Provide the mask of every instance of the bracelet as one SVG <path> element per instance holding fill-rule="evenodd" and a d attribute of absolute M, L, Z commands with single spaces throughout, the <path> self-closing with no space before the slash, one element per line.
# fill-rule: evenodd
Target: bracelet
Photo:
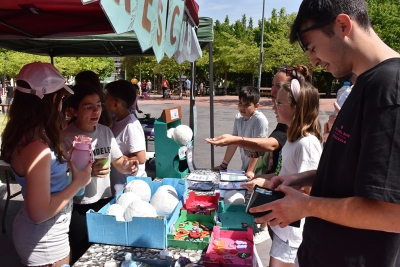
<path fill-rule="evenodd" d="M 228 165 L 230 163 L 228 162 L 224 160 L 223 159 L 222 163 Z"/>
<path fill-rule="evenodd" d="M 223 164 L 218 165 L 222 168 L 220 169 L 226 170 L 227 168 L 227 164 L 224 168 Z"/>

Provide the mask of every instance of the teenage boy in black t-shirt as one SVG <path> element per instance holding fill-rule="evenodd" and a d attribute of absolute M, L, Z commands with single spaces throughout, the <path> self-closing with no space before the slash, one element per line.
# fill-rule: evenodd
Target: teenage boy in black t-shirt
<path fill-rule="evenodd" d="M 379 267 L 399 266 L 400 262 L 400 181 L 400 96 L 400 55 L 385 44 L 375 33 L 368 17 L 366 2 L 362 0 L 303 0 L 291 31 L 291 42 L 298 40 L 314 66 L 322 66 L 336 77 L 341 77 L 352 72 L 359 76 L 356 83 L 338 115 L 327 141 L 317 170 L 284 177 L 272 178 L 271 187 L 285 193 L 285 198 L 252 209 L 252 213 L 270 209 L 272 212 L 257 220 L 259 222 L 268 222 L 272 226 L 278 225 L 282 227 L 307 216 L 303 233 L 303 241 L 297 253 L 298 267 L 344 267 L 348 266 Z M 300 188 L 306 186 L 313 186 L 310 196 L 303 195 L 289 186 Z"/>

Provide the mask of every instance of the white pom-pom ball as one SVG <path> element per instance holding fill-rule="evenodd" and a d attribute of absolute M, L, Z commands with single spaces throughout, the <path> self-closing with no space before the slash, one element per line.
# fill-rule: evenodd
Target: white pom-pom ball
<path fill-rule="evenodd" d="M 236 190 L 232 190 L 225 193 L 224 198 L 224 202 L 225 204 L 234 205 L 244 205 L 245 201 L 245 200 L 244 196 L 238 191 Z"/>
<path fill-rule="evenodd" d="M 151 198 L 151 189 L 148 183 L 142 180 L 133 180 L 127 184 L 124 191 L 125 193 L 130 192 L 136 193 L 143 201 L 149 202 Z"/>
<path fill-rule="evenodd" d="M 175 188 L 171 187 L 173 186 L 165 185 L 163 186 L 159 187 L 153 196 L 150 202 L 150 203 L 155 209 L 158 215 L 165 216 L 169 219 L 179 201 Z"/>
<path fill-rule="evenodd" d="M 171 128 L 167 130 L 167 137 L 172 139 L 175 137 L 173 137 L 175 129 L 176 128 Z"/>
<path fill-rule="evenodd" d="M 106 212 L 107 215 L 111 215 L 115 216 L 117 221 L 125 221 L 124 217 L 124 213 L 125 211 L 123 207 L 121 205 L 117 204 L 114 204 L 110 205 Z"/>
<path fill-rule="evenodd" d="M 135 202 L 141 201 L 141 199 L 136 193 L 132 192 L 126 192 L 128 193 L 124 193 L 117 199 L 116 203 L 120 205 L 124 208 L 125 211 L 127 207 L 128 207 L 130 203 Z"/>
<path fill-rule="evenodd" d="M 189 144 L 192 139 L 193 135 L 193 131 L 192 130 L 189 126 L 185 125 L 180 125 L 176 127 L 174 132 L 173 134 L 173 138 L 176 142 L 182 146 Z"/>
<path fill-rule="evenodd" d="M 150 203 L 141 200 L 137 202 L 132 202 L 126 209 L 124 215 L 124 217 L 125 221 L 130 222 L 132 221 L 132 217 L 157 217 L 157 213 L 155 209 Z"/>

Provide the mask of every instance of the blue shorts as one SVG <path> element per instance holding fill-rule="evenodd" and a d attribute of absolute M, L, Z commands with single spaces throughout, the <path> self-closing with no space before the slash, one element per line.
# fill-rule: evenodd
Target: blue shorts
<path fill-rule="evenodd" d="M 298 248 L 290 247 L 288 241 L 285 242 L 282 240 L 274 233 L 273 236 L 272 244 L 270 254 L 270 256 L 276 259 L 285 263 L 290 263 L 294 264 L 295 262 L 296 257 Z"/>

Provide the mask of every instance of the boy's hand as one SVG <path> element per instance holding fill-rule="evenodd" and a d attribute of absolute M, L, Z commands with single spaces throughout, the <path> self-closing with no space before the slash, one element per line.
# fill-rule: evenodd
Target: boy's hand
<path fill-rule="evenodd" d="M 91 175 L 94 176 L 101 178 L 104 178 L 109 174 L 110 170 L 110 166 L 111 165 L 107 164 L 105 166 L 104 161 L 108 159 L 106 158 L 97 158 L 99 159 L 95 159 L 95 161 L 92 166 L 92 170 Z"/>
<path fill-rule="evenodd" d="M 253 171 L 248 171 L 247 170 L 246 175 L 249 179 L 253 179 L 255 175 Z"/>
<path fill-rule="evenodd" d="M 255 185 L 261 186 L 262 187 L 266 187 L 265 184 L 268 181 L 262 178 L 255 178 L 245 183 L 241 184 L 241 187 L 245 187 L 248 191 L 250 193 L 252 193 L 254 189 Z"/>

